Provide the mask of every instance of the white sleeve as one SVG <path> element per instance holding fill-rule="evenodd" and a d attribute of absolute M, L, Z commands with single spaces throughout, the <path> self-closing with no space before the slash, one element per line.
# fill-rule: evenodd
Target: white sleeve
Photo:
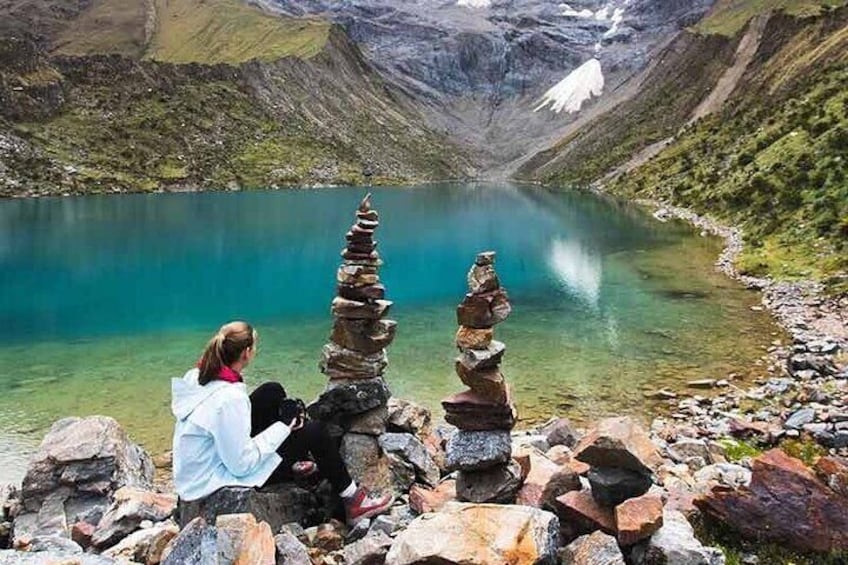
<path fill-rule="evenodd" d="M 290 433 L 290 428 L 281 422 L 277 422 L 253 438 L 250 437 L 251 422 L 250 403 L 248 397 L 230 399 L 220 406 L 215 428 L 211 430 L 218 455 L 228 470 L 236 477 L 246 476 L 255 471 L 286 439 Z"/>

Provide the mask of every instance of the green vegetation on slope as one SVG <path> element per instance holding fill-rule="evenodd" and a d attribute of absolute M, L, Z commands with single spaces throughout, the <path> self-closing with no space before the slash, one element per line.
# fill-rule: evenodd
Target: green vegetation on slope
<path fill-rule="evenodd" d="M 155 60 L 176 63 L 188 63 L 193 62 L 209 64 L 223 63 L 236 64 L 253 59 L 272 61 L 288 56 L 308 58 L 318 54 L 327 42 L 330 24 L 319 20 L 285 18 L 267 14 L 238 0 L 157 0 L 156 6 L 157 18 L 156 30 L 146 56 Z"/>
<path fill-rule="evenodd" d="M 720 0 L 714 6 L 706 17 L 693 28 L 698 32 L 705 34 L 718 34 L 732 37 L 739 33 L 751 19 L 760 14 L 770 11 L 782 11 L 787 14 L 802 17 L 814 16 L 820 14 L 823 10 L 843 6 L 847 0 Z"/>
<path fill-rule="evenodd" d="M 54 53 L 69 56 L 86 56 L 100 54 L 118 54 L 137 59 L 142 57 L 172 63 L 237 64 L 251 60 L 272 61 L 289 56 L 308 58 L 320 52 L 327 43 L 330 24 L 322 20 L 291 18 L 273 15 L 237 0 L 96 0 L 88 8 L 67 24 L 54 41 Z"/>
<path fill-rule="evenodd" d="M 760 275 L 768 273 L 782 277 L 811 276 L 824 279 L 848 269 L 848 35 L 845 24 L 848 14 L 843 10 L 838 18 L 823 18 L 811 28 L 802 27 L 787 39 L 741 90 L 748 92 L 725 109 L 682 132 L 677 141 L 644 166 L 610 184 L 610 191 L 633 197 L 649 197 L 677 203 L 743 227 L 747 245 L 739 265 L 743 272 Z M 778 19 L 769 35 L 793 26 L 788 17 Z"/>

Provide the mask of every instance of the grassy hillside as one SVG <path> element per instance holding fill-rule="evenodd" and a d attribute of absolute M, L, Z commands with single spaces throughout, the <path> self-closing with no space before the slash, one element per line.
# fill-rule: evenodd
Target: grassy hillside
<path fill-rule="evenodd" d="M 273 61 L 288 56 L 307 58 L 314 56 L 326 45 L 331 24 L 320 20 L 287 18 L 271 15 L 237 0 L 95 0 L 91 5 L 59 32 L 54 42 L 54 54 L 69 56 L 84 56 L 102 54 L 119 54 L 134 58 L 144 58 L 171 63 L 237 64 L 250 60 Z"/>
<path fill-rule="evenodd" d="M 644 166 L 612 183 L 608 189 L 622 195 L 657 198 L 688 206 L 743 226 L 748 246 L 739 266 L 749 273 L 825 278 L 848 270 L 848 8 L 811 20 L 799 21 L 783 15 L 771 19 L 756 67 L 751 70 L 726 109 L 683 131 L 676 142 Z"/>
<path fill-rule="evenodd" d="M 769 11 L 782 12 L 793 16 L 806 17 L 819 15 L 824 11 L 845 5 L 846 0 L 719 0 L 714 6 L 706 17 L 693 28 L 698 32 L 705 34 L 718 34 L 728 36 L 734 36 L 741 31 L 750 20 L 756 16 Z"/>
<path fill-rule="evenodd" d="M 239 0 L 92 0 L 87 4 L 70 0 L 15 0 L 15 4 L 0 5 L 0 195 L 69 192 L 141 191 L 161 189 L 247 187 L 322 184 L 396 183 L 466 176 L 470 165 L 461 150 L 424 125 L 422 117 L 374 72 L 342 31 L 321 20 L 277 17 Z M 61 10 L 66 18 L 54 17 Z"/>
<path fill-rule="evenodd" d="M 331 24 L 318 20 L 283 18 L 267 14 L 238 0 L 156 0 L 156 28 L 146 56 L 154 60 L 178 63 L 196 62 L 210 64 L 224 63 L 235 64 L 253 59 L 272 61 L 288 56 L 307 58 L 314 56 L 326 45 Z"/>

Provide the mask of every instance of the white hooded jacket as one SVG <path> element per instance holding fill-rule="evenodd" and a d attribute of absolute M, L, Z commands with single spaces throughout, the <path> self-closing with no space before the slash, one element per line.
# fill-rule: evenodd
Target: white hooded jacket
<path fill-rule="evenodd" d="M 200 499 L 225 486 L 259 487 L 266 482 L 282 460 L 275 451 L 290 434 L 290 428 L 281 422 L 277 422 L 261 433 L 251 439 L 251 407 L 245 384 L 216 380 L 202 386 L 198 383 L 199 369 L 189 370 L 182 379 L 172 379 L 172 411 L 176 419 L 173 443 L 173 479 L 177 493 L 181 499 L 188 501 Z"/>

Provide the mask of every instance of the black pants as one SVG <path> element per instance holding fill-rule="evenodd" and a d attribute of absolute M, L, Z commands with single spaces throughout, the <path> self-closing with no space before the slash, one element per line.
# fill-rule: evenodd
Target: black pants
<path fill-rule="evenodd" d="M 319 474 L 330 481 L 336 492 L 340 492 L 349 486 L 352 480 L 340 456 L 337 442 L 329 436 L 324 425 L 317 421 L 309 421 L 301 428 L 292 432 L 277 451 L 282 459 L 281 463 L 266 483 L 271 484 L 289 481 L 294 478 L 291 468 L 294 463 L 312 458 L 318 466 Z M 252 428 L 251 435 L 255 436 L 277 421 L 278 407 L 281 401 L 287 397 L 285 391 L 279 383 L 268 382 L 261 385 L 250 395 Z"/>

